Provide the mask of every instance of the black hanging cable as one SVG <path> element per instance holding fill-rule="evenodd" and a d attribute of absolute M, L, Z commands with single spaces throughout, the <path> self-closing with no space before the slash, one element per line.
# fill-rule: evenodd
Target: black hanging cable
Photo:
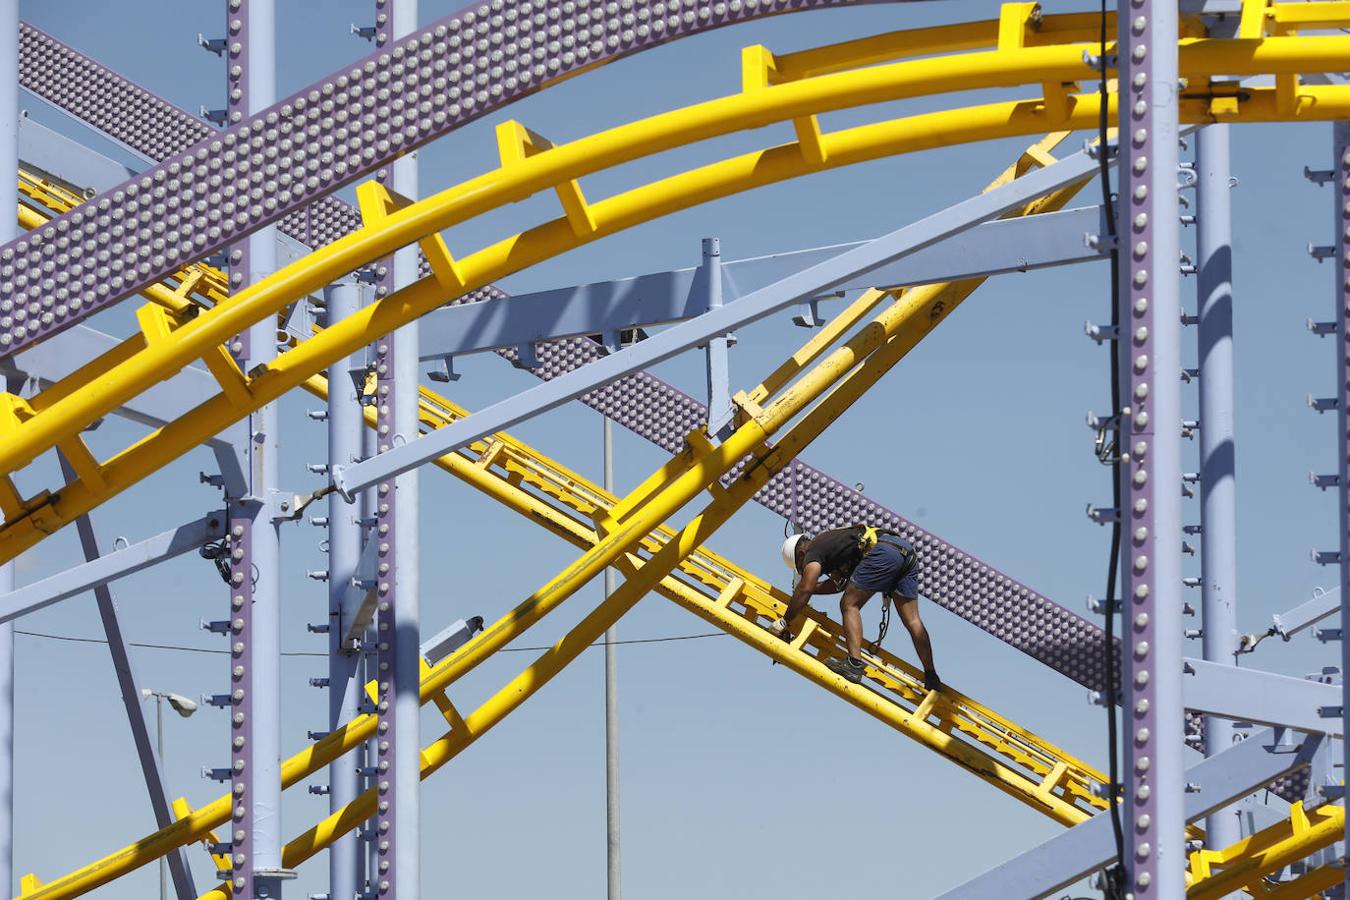
<path fill-rule="evenodd" d="M 1109 812 L 1116 848 L 1116 864 L 1106 870 L 1105 895 L 1109 898 L 1124 897 L 1125 840 L 1117 799 L 1120 792 L 1117 718 L 1118 690 L 1114 627 L 1118 570 L 1123 520 L 1120 461 L 1122 446 L 1121 400 L 1119 359 L 1120 319 L 1120 267 L 1114 204 L 1111 192 L 1108 135 L 1107 0 L 1102 0 L 1100 13 L 1099 54 L 1099 137 L 1098 154 L 1103 207 L 1110 250 L 1111 308 L 1113 339 L 1109 341 L 1110 351 L 1111 413 L 1116 429 L 1115 452 L 1099 453 L 1099 458 L 1112 466 L 1112 494 L 1116 517 L 1112 524 L 1105 604 L 1105 632 L 1103 644 L 1103 668 L 1105 684 L 1105 704 L 1108 722 L 1108 796 Z"/>

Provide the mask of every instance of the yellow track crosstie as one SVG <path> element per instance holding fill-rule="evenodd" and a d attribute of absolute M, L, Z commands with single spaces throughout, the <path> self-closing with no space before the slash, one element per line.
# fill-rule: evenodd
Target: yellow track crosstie
<path fill-rule="evenodd" d="M 837 694 L 849 702 L 1067 825 L 1105 807 L 1092 788 L 1105 779 L 1099 772 L 966 697 L 949 690 L 938 695 L 923 691 L 920 673 L 885 651 L 868 652 L 868 680 L 875 690 L 852 689 L 808 661 L 837 655 L 838 624 L 815 612 L 797 645 L 790 649 L 764 630 L 763 623 L 781 614 L 787 598 L 771 586 L 703 547 L 679 563 L 679 573 L 660 580 L 657 592 Z M 615 511 L 617 499 L 507 435 L 498 435 L 436 461 L 437 465 L 580 547 L 594 546 L 599 533 L 594 526 Z M 861 298 L 745 398 L 752 405 L 777 392 L 879 303 L 897 296 L 873 291 Z M 359 721 L 286 763 L 286 784 L 297 782 L 337 755 L 334 749 L 358 744 L 374 722 Z M 187 813 L 189 820 L 137 844 L 144 851 L 160 840 L 163 852 L 209 831 L 212 808 Z M 427 431 L 443 427 L 467 414 L 446 399 L 422 389 L 421 422 Z M 621 564 L 631 571 L 668 543 L 675 533 L 663 526 L 641 540 Z M 1063 136 L 1057 135 L 1035 146 L 994 184 L 1026 170 Z M 444 691 L 448 681 L 423 694 L 434 701 L 451 724 L 465 721 Z M 67 878 L 45 886 L 32 879 L 24 896 L 41 888 L 43 897 L 66 896 Z M 326 380 L 316 375 L 304 387 L 321 396 L 326 394 Z M 1067 193 L 1037 206 L 1044 210 L 1067 200 Z M 917 290 L 940 294 L 954 286 L 935 286 Z M 962 753 L 959 748 L 975 748 L 976 754 Z M 368 410 L 368 424 L 374 424 L 373 410 Z M 1241 853 L 1228 857 L 1241 863 Z M 147 855 L 136 866 L 155 858 Z"/>
<path fill-rule="evenodd" d="M 163 310 L 141 314 L 142 334 L 29 401 L 9 397 L 0 446 L 0 508 L 7 522 L 0 534 L 0 560 L 10 559 L 71 521 L 367 341 L 435 308 L 443 301 L 528 265 L 676 209 L 772 182 L 886 155 L 974 140 L 1095 125 L 1099 99 L 1065 88 L 1096 75 L 1083 60 L 1084 36 L 1048 17 L 1036 28 L 1000 22 L 994 49 L 877 64 L 881 50 L 855 42 L 815 52 L 839 57 L 833 67 L 815 59 L 803 69 L 826 72 L 792 80 L 794 54 L 783 58 L 784 77 L 771 53 L 746 53 L 746 91 L 553 147 L 511 122 L 502 130 L 502 167 L 404 209 L 387 214 L 184 323 Z M 1350 88 L 1278 84 L 1301 73 L 1336 70 L 1350 53 L 1350 37 L 1279 36 L 1242 40 L 1185 37 L 1180 46 L 1182 74 L 1200 83 L 1211 75 L 1275 74 L 1277 88 L 1244 88 L 1240 94 L 1209 85 L 1181 100 L 1184 121 L 1330 119 L 1350 116 Z M 252 373 L 240 373 L 220 346 L 227 338 L 341 275 L 414 241 L 424 245 L 435 274 L 377 302 Z M 203 359 L 222 385 L 221 394 L 145 439 L 104 461 L 81 449 L 80 431 L 114 408 L 197 359 Z M 577 179 L 663 150 L 776 121 L 793 121 L 799 141 L 685 172 L 603 200 L 587 201 Z M 823 134 L 815 117 L 824 112 L 925 95 L 1021 85 L 1048 86 L 1047 97 L 950 110 Z M 452 256 L 437 233 L 448 226 L 544 190 L 558 191 L 566 215 L 463 257 Z M 44 451 L 59 445 L 82 462 L 79 480 L 58 489 L 23 498 L 8 477 Z M 890 56 L 937 51 L 896 38 Z M 1038 46 L 1034 36 L 1041 33 L 1070 43 Z"/>
<path fill-rule="evenodd" d="M 688 494 L 691 484 L 711 484 L 760 441 L 755 437 L 818 399 L 837 378 L 844 381 L 801 425 L 809 435 L 834 419 L 839 409 L 861 393 L 859 374 L 875 379 L 896 360 L 873 361 L 878 354 L 897 357 L 974 289 L 973 283 L 954 293 L 947 285 L 909 291 L 874 323 L 824 360 L 768 409 L 746 402 L 759 416 L 739 428 L 740 440 L 714 448 L 695 440 L 688 451 L 657 472 L 659 476 L 619 503 L 574 474 L 548 462 L 506 436 L 498 436 L 436 462 L 582 547 L 613 543 L 618 532 L 630 533 L 626 553 L 645 571 L 644 554 L 660 556 L 679 536 L 660 526 L 658 497 L 678 488 Z M 875 680 L 888 692 L 883 701 L 866 689 L 845 685 L 835 692 L 1065 824 L 1080 821 L 1102 804 L 1091 792 L 1100 774 L 986 709 L 953 692 L 943 703 L 932 697 L 922 715 L 919 707 L 926 699 L 913 670 L 886 653 L 876 656 Z M 714 618 L 736 608 L 743 616 L 780 613 L 784 599 L 766 584 L 711 553 L 683 545 L 679 565 L 683 578 L 663 577 L 654 586 L 660 593 Z M 198 838 L 225 820 L 230 803 L 224 798 L 189 814 L 188 818 L 99 862 L 42 888 L 41 897 L 73 896 Z M 536 595 L 455 655 L 425 673 L 422 696 L 454 709 L 444 689 L 563 600 L 542 605 Z M 366 715 L 284 763 L 283 783 L 292 785 L 373 734 L 374 718 Z M 421 414 L 426 428 L 441 427 L 464 413 L 426 391 Z M 287 852 L 306 855 L 352 821 L 350 816 L 320 827 Z M 1000 177 L 1000 182 L 1026 170 L 1064 136 L 1056 135 L 1042 142 Z M 808 648 L 822 657 L 830 652 L 837 627 L 821 616 L 817 634 Z M 1031 203 L 1026 213 L 1059 208 L 1076 187 Z M 798 369 L 824 349 L 815 337 L 795 358 Z M 858 322 L 877 299 L 866 297 L 843 319 Z M 561 515 L 558 502 L 595 521 L 587 523 Z M 772 393 L 779 393 L 791 378 L 779 369 Z M 781 445 L 770 456 L 774 468 L 788 462 Z M 628 524 L 636 518 L 652 523 L 644 532 Z M 814 664 L 813 677 L 833 679 L 819 664 Z M 315 376 L 306 387 L 322 391 L 323 378 Z M 456 722 L 482 721 L 456 713 Z M 726 603 L 714 608 L 711 604 L 724 594 Z M 740 585 L 739 593 L 726 593 L 732 583 Z M 500 478 L 490 473 L 494 465 L 503 470 Z M 526 491 L 526 487 L 544 495 L 544 501 Z M 575 580 L 560 581 L 575 590 Z"/>

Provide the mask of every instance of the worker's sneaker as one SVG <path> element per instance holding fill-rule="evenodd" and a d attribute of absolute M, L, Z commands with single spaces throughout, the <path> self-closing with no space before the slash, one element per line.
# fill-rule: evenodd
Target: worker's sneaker
<path fill-rule="evenodd" d="M 776 636 L 782 637 L 787 633 L 788 625 L 784 618 L 780 617 L 769 623 L 767 627 L 770 632 Z"/>
<path fill-rule="evenodd" d="M 850 682 L 856 684 L 861 682 L 865 667 L 861 662 L 855 662 L 848 658 L 829 658 L 823 663 L 830 671 L 843 677 Z"/>

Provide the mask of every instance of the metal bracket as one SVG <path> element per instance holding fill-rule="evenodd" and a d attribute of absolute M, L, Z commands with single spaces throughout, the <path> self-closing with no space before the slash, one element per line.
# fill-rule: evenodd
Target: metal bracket
<path fill-rule="evenodd" d="M 1315 245 L 1310 242 L 1307 246 L 1307 251 L 1310 256 L 1316 260 L 1319 264 L 1327 259 L 1334 258 L 1336 254 L 1336 247 L 1332 245 Z"/>
<path fill-rule="evenodd" d="M 1316 336 L 1323 337 L 1337 333 L 1338 325 L 1336 321 L 1328 321 L 1318 322 L 1311 319 L 1307 319 L 1306 323 L 1308 330 Z"/>
<path fill-rule="evenodd" d="M 227 40 L 223 38 L 206 39 L 203 34 L 199 33 L 197 37 L 197 45 L 201 48 L 218 56 L 222 56 L 227 47 Z"/>
<path fill-rule="evenodd" d="M 1339 565 L 1341 561 L 1341 555 L 1340 551 L 1321 551 L 1313 550 L 1310 555 L 1313 562 L 1318 565 Z"/>
<path fill-rule="evenodd" d="M 228 111 L 224 109 L 208 109 L 205 105 L 199 106 L 199 115 L 204 119 L 214 124 L 223 126 L 227 120 Z"/>
<path fill-rule="evenodd" d="M 1305 165 L 1303 171 L 1304 177 L 1311 182 L 1318 186 L 1323 186 L 1334 180 L 1336 174 L 1333 170 L 1327 169 L 1314 170 Z"/>
<path fill-rule="evenodd" d="M 1084 321 L 1084 334 L 1099 345 L 1108 340 L 1117 340 L 1119 336 L 1119 326 L 1113 325 L 1098 325 L 1089 321 Z"/>
<path fill-rule="evenodd" d="M 1326 474 L 1309 473 L 1309 480 L 1312 485 L 1324 491 L 1329 488 L 1339 486 L 1340 482 L 1340 475 L 1335 473 Z"/>

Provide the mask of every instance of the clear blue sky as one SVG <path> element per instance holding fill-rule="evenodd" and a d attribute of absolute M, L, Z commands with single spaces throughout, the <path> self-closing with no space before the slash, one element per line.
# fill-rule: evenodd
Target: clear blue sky
<path fill-rule="evenodd" d="M 930 896 L 1051 836 L 1059 827 L 732 641 L 716 638 L 625 648 L 621 660 L 624 884 L 630 898 L 825 898 Z M 1084 413 L 1107 408 L 1106 352 L 1082 336 L 1083 320 L 1108 317 L 1105 268 L 1093 265 L 991 281 L 811 449 L 806 458 L 1074 610 L 1104 585 L 1108 533 L 1085 519 L 1084 505 L 1109 500 L 1108 473 L 1093 458 Z M 1329 125 L 1235 129 L 1240 627 L 1250 632 L 1336 576 L 1311 564 L 1308 551 L 1336 546 L 1335 498 L 1308 485 L 1308 472 L 1334 471 L 1334 419 L 1308 410 L 1304 397 L 1333 392 L 1334 346 L 1306 333 L 1304 320 L 1333 316 L 1331 270 L 1307 257 L 1304 245 L 1328 241 L 1330 195 L 1303 180 L 1302 166 L 1329 162 Z M 592 650 L 525 707 L 423 787 L 424 895 L 599 898 L 605 889 L 601 655 Z M 522 291 L 694 264 L 702 236 L 719 236 L 727 259 L 875 236 L 976 192 L 1027 143 L 1007 141 L 902 157 L 797 181 L 685 211 L 511 277 L 503 286 Z M 153 824 L 104 647 L 19 637 L 18 870 L 54 878 L 150 831 Z M 879 6 L 790 16 L 683 41 L 570 81 L 510 108 L 509 116 L 560 140 L 739 89 L 739 47 L 753 42 L 788 51 L 885 30 L 994 15 L 994 2 Z M 575 557 L 575 551 L 434 471 L 424 476 L 424 621 L 429 632 L 462 615 L 498 616 Z M 223 64 L 194 43 L 221 30 L 221 3 L 24 1 L 24 18 L 187 109 L 223 105 Z M 941 671 L 954 686 L 1100 766 L 1104 764 L 1104 717 L 1079 687 L 949 614 L 925 604 Z M 114 585 L 128 634 L 136 641 L 222 647 L 196 623 L 223 614 L 226 594 L 207 563 L 191 557 Z M 347 28 L 370 19 L 369 3 L 279 1 L 279 93 L 286 94 L 369 51 Z M 144 538 L 214 507 L 215 493 L 196 484 L 211 458 L 198 451 L 95 513 L 102 537 Z M 285 533 L 284 646 L 296 652 L 324 649 L 303 623 L 323 619 L 326 591 L 303 573 L 323 567 L 318 532 L 305 524 Z M 218 795 L 198 770 L 227 760 L 224 714 L 209 710 L 167 722 L 171 788 L 198 805 Z M 569 406 L 516 429 L 519 436 L 598 480 L 601 424 L 593 411 Z M 420 152 L 423 194 L 494 166 L 496 114 Z M 713 542 L 719 552 L 786 586 L 777 548 L 783 524 L 760 508 L 746 508 Z M 225 689 L 225 660 L 199 652 L 137 651 L 144 685 L 193 695 Z M 322 658 L 289 657 L 283 666 L 286 753 L 326 726 L 325 698 L 307 682 L 326 670 Z M 732 361 L 734 384 L 748 388 L 808 335 L 781 318 L 742 330 Z M 312 487 L 305 463 L 323 460 L 323 431 L 302 414 L 312 400 L 284 400 L 283 487 Z M 534 382 L 492 356 L 467 360 L 450 396 L 474 409 Z M 472 247 L 555 214 L 554 199 L 519 204 L 450 233 L 451 248 Z M 706 625 L 653 596 L 619 625 L 624 638 L 703 633 Z M 1268 641 L 1249 662 L 1297 676 L 1334 662 L 1338 652 L 1305 636 L 1290 646 Z M 22 620 L 21 629 L 97 638 L 93 598 L 79 598 Z M 667 154 L 650 164 L 661 171 L 789 139 L 786 127 Z M 456 687 L 456 703 L 471 708 L 532 657 L 506 653 Z M 617 485 L 629 488 L 663 460 L 659 450 L 616 431 Z M 79 558 L 74 533 L 60 533 L 21 561 L 20 580 L 34 580 Z M 548 644 L 599 599 L 598 580 L 522 643 Z M 296 835 L 327 808 L 299 787 L 287 793 L 285 834 Z M 698 357 L 663 364 L 658 371 L 694 395 L 702 392 Z M 151 866 L 96 896 L 143 899 L 156 889 Z M 323 889 L 326 864 L 316 859 L 287 890 L 292 898 Z M 587 181 L 592 197 L 637 182 L 632 169 Z M 71 134 L 86 135 L 30 97 L 31 115 Z M 135 432 L 110 421 L 97 435 L 107 448 Z M 199 887 L 214 881 L 205 853 L 191 851 Z M 454 10 L 452 3 L 422 0 L 424 23 Z M 107 329 L 127 329 L 126 312 L 101 317 Z M 1048 4 L 1048 13 L 1083 8 L 1083 3 Z M 887 114 L 932 107 L 915 101 Z M 893 647 L 913 658 L 902 634 Z"/>

